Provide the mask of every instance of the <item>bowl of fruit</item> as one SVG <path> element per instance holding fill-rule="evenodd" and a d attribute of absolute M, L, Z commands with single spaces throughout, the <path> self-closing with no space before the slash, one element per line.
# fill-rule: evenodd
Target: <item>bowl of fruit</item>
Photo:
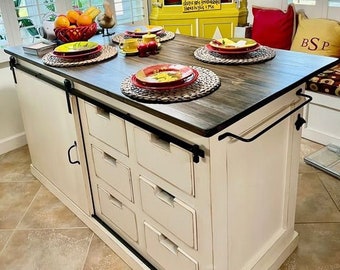
<path fill-rule="evenodd" d="M 101 10 L 93 6 L 82 12 L 78 10 L 70 10 L 65 14 L 61 14 L 56 17 L 54 23 L 54 32 L 58 40 L 65 43 L 79 41 L 86 41 L 96 34 L 97 30 L 97 24 L 94 19 L 98 16 Z"/>

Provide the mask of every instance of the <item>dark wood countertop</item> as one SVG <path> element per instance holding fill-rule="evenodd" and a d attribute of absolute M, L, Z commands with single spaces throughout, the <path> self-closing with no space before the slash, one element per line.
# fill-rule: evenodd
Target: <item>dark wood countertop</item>
<path fill-rule="evenodd" d="M 14 47 L 6 48 L 5 52 L 27 62 L 100 92 L 120 101 L 135 107 L 203 136 L 208 137 L 213 135 L 291 90 L 322 70 L 328 68 L 340 60 L 336 58 L 324 57 L 289 51 L 277 50 L 275 58 L 264 63 L 245 65 L 228 65 L 208 64 L 195 59 L 193 54 L 195 49 L 206 44 L 208 40 L 180 35 L 176 35 L 175 39 L 163 43 L 159 54 L 143 58 L 136 56 L 125 56 L 119 53 L 115 58 L 104 62 L 80 67 L 56 68 L 44 65 L 39 57 L 23 53 L 22 47 Z M 172 63 L 205 67 L 216 73 L 221 78 L 221 85 L 219 89 L 207 96 L 192 101 L 167 104 L 154 104 L 139 102 L 131 99 L 121 93 L 120 86 L 121 81 L 128 76 L 147 66 L 160 63 Z M 93 40 L 103 44 L 108 42 L 108 37 L 97 36 Z"/>

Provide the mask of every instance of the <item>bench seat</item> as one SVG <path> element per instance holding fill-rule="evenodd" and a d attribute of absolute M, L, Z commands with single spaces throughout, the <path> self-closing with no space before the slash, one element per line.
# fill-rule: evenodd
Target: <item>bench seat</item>
<path fill-rule="evenodd" d="M 307 81 L 306 85 L 306 89 L 309 90 L 316 92 L 332 95 L 340 97 L 340 64 L 339 64 L 329 69 L 324 71 L 316 76 Z"/>

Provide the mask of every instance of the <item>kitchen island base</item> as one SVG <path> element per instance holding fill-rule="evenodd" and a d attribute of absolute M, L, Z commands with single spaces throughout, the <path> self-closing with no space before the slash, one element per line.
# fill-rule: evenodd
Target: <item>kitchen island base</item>
<path fill-rule="evenodd" d="M 149 58 L 155 64 L 169 61 L 169 51 L 173 62 L 205 67 L 219 75 L 221 86 L 211 94 L 192 101 L 166 104 L 142 103 L 121 94 L 120 82 L 145 66 L 142 58 L 120 56 L 96 65 L 67 68 L 57 68 L 44 65 L 40 57 L 25 54 L 20 46 L 5 50 L 12 55 L 11 65 L 18 92 L 31 157 L 33 174 L 133 269 L 182 270 L 252 270 L 277 269 L 296 247 L 298 238 L 294 228 L 298 175 L 302 118 L 302 107 L 311 99 L 302 93 L 303 84 L 309 77 L 334 64 L 338 59 L 277 50 L 274 58 L 264 63 L 234 66 L 205 64 L 192 57 L 195 50 L 205 44 L 207 40 L 176 35 L 176 39 L 163 44 L 160 53 Z"/>

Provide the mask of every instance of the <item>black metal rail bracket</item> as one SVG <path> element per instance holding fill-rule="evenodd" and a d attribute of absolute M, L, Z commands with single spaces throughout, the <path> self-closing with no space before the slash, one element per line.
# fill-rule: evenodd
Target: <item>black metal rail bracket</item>
<path fill-rule="evenodd" d="M 299 89 L 296 93 L 296 95 L 302 97 L 306 98 L 306 100 L 298 106 L 268 126 L 253 136 L 249 138 L 244 138 L 229 132 L 222 134 L 218 137 L 219 142 L 227 137 L 231 137 L 235 139 L 239 140 L 243 142 L 251 142 L 253 141 L 268 131 L 288 117 L 310 102 L 312 99 L 312 97 L 303 93 L 302 94 L 302 89 Z M 295 123 L 296 129 L 299 130 L 302 126 L 306 122 L 300 114 L 298 114 L 297 119 Z"/>

